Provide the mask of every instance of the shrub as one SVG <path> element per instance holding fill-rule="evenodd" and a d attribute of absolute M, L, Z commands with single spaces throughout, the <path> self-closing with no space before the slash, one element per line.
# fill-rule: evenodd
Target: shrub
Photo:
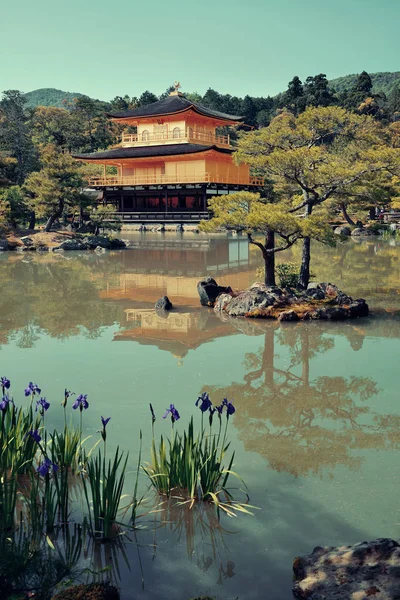
<path fill-rule="evenodd" d="M 197 400 L 196 405 L 200 408 L 202 416 L 200 431 L 195 435 L 193 418 L 190 419 L 188 427 L 182 434 L 174 430 L 175 423 L 181 418 L 175 406 L 171 404 L 163 418 L 171 416 L 172 430 L 171 438 L 165 438 L 161 436 L 158 448 L 154 436 L 154 423 L 156 419 L 151 405 L 153 432 L 151 455 L 151 461 L 144 468 L 157 492 L 168 497 L 173 494 L 182 498 L 182 502 L 189 502 L 192 506 L 197 501 L 208 501 L 213 502 L 233 517 L 233 510 L 248 512 L 240 503 L 234 502 L 231 494 L 227 487 L 229 476 L 233 475 L 242 481 L 238 475 L 232 471 L 234 451 L 225 465 L 224 464 L 230 444 L 227 440 L 227 430 L 230 417 L 236 412 L 233 403 L 224 398 L 222 405 L 214 407 L 207 393 L 203 393 Z M 214 418 L 216 414 L 218 422 L 218 433 L 213 432 Z M 207 412 L 209 428 L 206 433 L 204 426 L 204 416 Z M 223 415 L 225 415 L 225 425 L 223 425 Z"/>

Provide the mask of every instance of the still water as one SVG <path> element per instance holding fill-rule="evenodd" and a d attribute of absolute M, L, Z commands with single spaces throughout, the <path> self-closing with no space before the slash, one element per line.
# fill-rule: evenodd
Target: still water
<path fill-rule="evenodd" d="M 200 392 L 207 390 L 214 401 L 233 397 L 236 408 L 229 433 L 236 455 L 234 470 L 242 475 L 250 491 L 250 503 L 258 507 L 253 516 L 223 517 L 219 526 L 208 512 L 180 510 L 150 512 L 152 505 L 145 478 L 140 479 L 140 492 L 148 499 L 139 521 L 142 527 L 120 552 L 106 545 L 97 551 L 97 567 L 110 564 L 124 599 L 183 599 L 207 594 L 221 600 L 291 599 L 292 561 L 296 555 L 310 552 L 316 545 L 338 545 L 387 536 L 400 537 L 400 505 L 398 500 L 400 427 L 399 389 L 400 311 L 400 246 L 380 240 L 357 242 L 352 240 L 333 248 L 314 246 L 313 270 L 316 280 L 330 280 L 353 296 L 366 298 L 372 310 L 372 317 L 348 323 L 277 324 L 266 321 L 221 321 L 210 309 L 200 307 L 195 285 L 202 276 L 213 275 L 221 284 L 243 289 L 255 280 L 260 256 L 240 237 L 131 233 L 132 249 L 104 254 L 27 255 L 1 254 L 2 293 L 0 299 L 1 374 L 12 379 L 15 401 L 22 401 L 23 390 L 29 380 L 39 385 L 52 405 L 46 417 L 48 426 L 62 426 L 61 403 L 64 387 L 88 395 L 90 407 L 84 414 L 84 428 L 97 440 L 101 416 L 110 417 L 107 447 L 129 449 L 132 492 L 140 429 L 144 433 L 143 460 L 148 456 L 151 428 L 148 405 L 151 401 L 159 417 L 171 402 L 178 406 L 184 424 L 195 411 L 194 403 Z M 153 309 L 155 301 L 166 293 L 176 308 L 166 319 L 157 316 Z M 169 434 L 169 423 L 158 417 L 155 432 Z M 298 261 L 298 249 L 280 259 Z M 238 500 L 245 497 L 237 490 Z"/>

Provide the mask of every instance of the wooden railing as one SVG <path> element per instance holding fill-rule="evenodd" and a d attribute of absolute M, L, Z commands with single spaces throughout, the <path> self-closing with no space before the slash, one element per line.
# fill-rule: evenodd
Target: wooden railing
<path fill-rule="evenodd" d="M 112 212 L 108 213 L 104 220 L 112 222 L 144 222 L 161 223 L 170 222 L 197 223 L 203 220 L 207 220 L 211 217 L 208 212 L 196 212 L 190 211 L 168 212 L 160 210 L 153 210 L 155 211 L 119 212 Z"/>
<path fill-rule="evenodd" d="M 265 181 L 261 178 L 236 176 L 231 175 L 227 176 L 221 175 L 216 175 L 206 172 L 201 173 L 194 173 L 187 175 L 158 175 L 136 176 L 121 176 L 93 177 L 88 180 L 89 187 L 100 187 L 105 186 L 109 187 L 124 186 L 149 185 L 157 185 L 180 184 L 190 183 L 194 184 L 199 183 L 217 183 L 237 185 L 263 186 Z"/>
<path fill-rule="evenodd" d="M 183 141 L 191 143 L 213 144 L 224 147 L 230 147 L 230 136 L 215 135 L 210 132 L 206 133 L 193 131 L 188 129 L 184 130 L 180 128 L 179 132 L 170 131 L 159 133 L 150 133 L 141 135 L 124 133 L 122 135 L 122 147 L 141 146 L 165 142 L 178 143 Z"/>

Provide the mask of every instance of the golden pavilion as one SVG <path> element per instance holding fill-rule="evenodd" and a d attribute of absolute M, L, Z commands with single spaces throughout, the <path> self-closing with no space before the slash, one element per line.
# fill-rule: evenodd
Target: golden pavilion
<path fill-rule="evenodd" d="M 242 117 L 227 114 L 207 108 L 188 99 L 179 91 L 177 82 L 174 89 L 167 98 L 132 110 L 108 113 L 109 118 L 135 133 L 123 132 L 120 146 L 105 151 L 74 156 L 79 160 L 103 166 L 103 176 L 90 178 L 89 187 L 103 191 L 103 202 L 115 206 L 116 216 L 124 221 L 162 223 L 170 221 L 178 223 L 197 222 L 208 217 L 207 198 L 240 190 L 251 190 L 263 185 L 263 181 L 250 175 L 249 166 L 245 164 L 236 165 L 232 158 L 233 149 L 229 135 L 220 135 L 217 129 L 244 124 Z M 112 176 L 108 167 L 114 167 Z"/>

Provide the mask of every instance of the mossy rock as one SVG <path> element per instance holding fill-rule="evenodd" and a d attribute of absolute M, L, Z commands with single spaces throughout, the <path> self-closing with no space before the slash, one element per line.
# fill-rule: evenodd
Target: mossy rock
<path fill-rule="evenodd" d="M 106 583 L 93 583 L 87 585 L 83 584 L 71 587 L 59 592 L 53 596 L 52 600 L 120 600 L 120 595 L 118 589 L 115 587 Z"/>

